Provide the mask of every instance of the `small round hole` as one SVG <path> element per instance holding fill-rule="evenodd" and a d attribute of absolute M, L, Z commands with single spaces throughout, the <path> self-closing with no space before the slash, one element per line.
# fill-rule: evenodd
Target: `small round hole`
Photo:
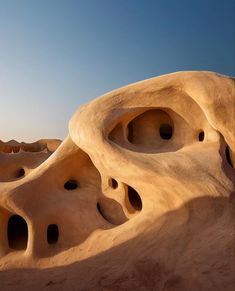
<path fill-rule="evenodd" d="M 16 178 L 19 178 L 24 176 L 25 174 L 25 170 L 22 168 L 21 168 L 18 170 L 17 171 L 15 175 Z"/>
<path fill-rule="evenodd" d="M 71 191 L 72 190 L 76 190 L 74 189 L 78 188 L 78 182 L 74 180 L 69 180 L 64 184 L 64 188 L 67 190 Z"/>
<path fill-rule="evenodd" d="M 204 141 L 205 136 L 204 131 L 200 131 L 202 132 L 199 132 L 198 136 L 198 140 L 201 142 Z"/>
<path fill-rule="evenodd" d="M 114 188 L 112 189 L 117 189 L 118 187 L 118 182 L 114 179 L 113 178 L 109 180 L 109 183 L 110 187 Z"/>
<path fill-rule="evenodd" d="M 159 130 L 160 135 L 162 139 L 167 140 L 171 139 L 171 138 L 173 134 L 173 130 L 171 125 L 169 124 L 161 124 Z"/>
<path fill-rule="evenodd" d="M 47 238 L 48 244 L 54 244 L 58 242 L 59 236 L 59 230 L 57 225 L 56 224 L 52 224 L 48 226 L 47 233 Z"/>
<path fill-rule="evenodd" d="M 130 203 L 135 210 L 138 211 L 142 210 L 142 202 L 141 198 L 137 192 L 136 191 L 136 190 L 129 186 L 128 187 L 128 198 Z"/>

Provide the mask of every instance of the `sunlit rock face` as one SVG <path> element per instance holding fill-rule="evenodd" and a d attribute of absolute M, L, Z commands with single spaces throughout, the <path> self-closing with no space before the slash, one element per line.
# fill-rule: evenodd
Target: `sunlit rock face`
<path fill-rule="evenodd" d="M 234 278 L 235 270 L 235 206 L 234 184 L 235 180 L 235 82 L 233 78 L 210 72 L 178 72 L 135 83 L 108 93 L 81 107 L 70 120 L 68 137 L 62 142 L 44 140 L 30 145 L 14 142 L 0 143 L 0 280 L 2 290 L 52 290 L 232 290 L 235 286 Z"/>

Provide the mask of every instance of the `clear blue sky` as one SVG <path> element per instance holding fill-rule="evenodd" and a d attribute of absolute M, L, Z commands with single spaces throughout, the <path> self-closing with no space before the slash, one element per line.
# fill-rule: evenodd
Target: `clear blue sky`
<path fill-rule="evenodd" d="M 67 133 L 68 121 L 75 110 L 82 104 L 108 91 L 136 81 L 171 72 L 183 70 L 208 70 L 230 75 L 235 75 L 234 0 L 73 0 L 0 0 L 0 139 L 5 141 L 12 139 L 31 141 L 41 138 L 64 138 Z"/>

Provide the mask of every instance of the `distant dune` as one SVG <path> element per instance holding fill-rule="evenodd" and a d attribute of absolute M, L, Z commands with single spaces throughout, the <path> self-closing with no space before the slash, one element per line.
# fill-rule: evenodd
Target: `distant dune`
<path fill-rule="evenodd" d="M 0 143 L 0 290 L 72 290 L 118 291 L 123 290 L 205 291 L 210 290 L 231 291 L 235 289 L 235 104 L 235 79 L 211 72 L 198 72 L 194 71 L 169 74 L 132 84 L 108 93 L 80 108 L 70 120 L 68 135 L 64 141 L 45 139 L 30 144 L 13 141 Z"/>

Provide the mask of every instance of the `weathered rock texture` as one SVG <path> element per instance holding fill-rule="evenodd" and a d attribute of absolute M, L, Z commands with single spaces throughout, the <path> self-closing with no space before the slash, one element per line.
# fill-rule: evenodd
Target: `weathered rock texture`
<path fill-rule="evenodd" d="M 1 290 L 173 290 L 235 290 L 235 196 L 234 192 L 235 166 L 235 83 L 233 78 L 209 72 L 179 72 L 139 82 L 111 92 L 81 107 L 70 121 L 68 136 L 56 150 L 59 142 L 43 141 L 28 145 L 11 142 L 7 144 L 0 143 L 0 280 Z"/>

